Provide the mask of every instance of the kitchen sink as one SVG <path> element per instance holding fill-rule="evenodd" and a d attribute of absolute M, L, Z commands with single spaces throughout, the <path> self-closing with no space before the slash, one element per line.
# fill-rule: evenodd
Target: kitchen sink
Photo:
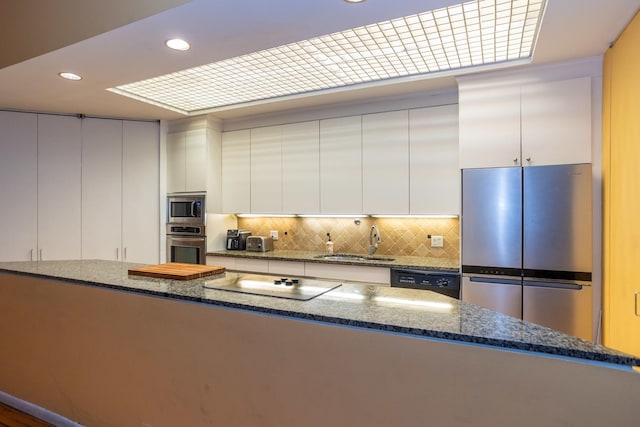
<path fill-rule="evenodd" d="M 371 256 L 348 254 L 328 254 L 324 255 L 319 255 L 314 258 L 326 260 L 345 261 L 385 261 L 387 262 L 396 260 L 394 258 L 382 257 Z"/>

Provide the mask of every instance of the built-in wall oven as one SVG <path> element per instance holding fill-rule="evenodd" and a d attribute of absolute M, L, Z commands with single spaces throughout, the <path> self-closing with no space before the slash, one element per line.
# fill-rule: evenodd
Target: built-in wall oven
<path fill-rule="evenodd" d="M 206 220 L 205 195 L 201 194 L 170 194 L 167 198 L 167 220 L 166 231 L 167 253 L 167 262 L 176 262 L 198 264 L 206 264 Z"/>
<path fill-rule="evenodd" d="M 206 239 L 205 226 L 197 225 L 171 224 L 167 224 L 167 233 L 166 237 L 167 245 L 167 262 L 175 262 L 197 264 L 206 264 Z"/>

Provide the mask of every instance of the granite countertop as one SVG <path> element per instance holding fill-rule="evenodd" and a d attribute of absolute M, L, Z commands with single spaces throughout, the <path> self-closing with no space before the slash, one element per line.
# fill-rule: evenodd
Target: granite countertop
<path fill-rule="evenodd" d="M 406 268 L 425 270 L 432 270 L 450 272 L 459 272 L 459 260 L 455 259 L 449 259 L 428 257 L 387 255 L 379 254 L 372 256 L 373 259 L 361 260 L 351 259 L 329 260 L 320 258 L 326 255 L 341 255 L 314 251 L 298 251 L 276 250 L 265 252 L 254 252 L 227 250 L 216 251 L 208 252 L 206 255 L 272 260 L 313 262 L 315 263 L 338 264 L 355 265 L 373 267 L 383 267 Z M 355 255 L 367 257 L 367 254 L 345 254 L 349 256 Z M 392 261 L 385 260 L 385 258 L 392 258 Z"/>
<path fill-rule="evenodd" d="M 60 280 L 81 285 L 97 286 L 168 298 L 294 318 L 416 336 L 443 339 L 539 353 L 627 366 L 640 366 L 640 359 L 629 355 L 545 328 L 429 291 L 342 282 L 341 286 L 309 301 L 302 301 L 245 294 L 204 288 L 206 282 L 241 273 L 228 272 L 221 275 L 187 281 L 148 278 L 128 275 L 128 269 L 141 265 L 112 261 L 85 260 L 85 261 L 0 262 L 0 271 Z"/>

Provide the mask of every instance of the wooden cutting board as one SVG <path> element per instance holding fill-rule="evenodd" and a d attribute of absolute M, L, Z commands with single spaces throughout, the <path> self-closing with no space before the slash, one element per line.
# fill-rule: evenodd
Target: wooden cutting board
<path fill-rule="evenodd" d="M 222 273 L 225 271 L 225 267 L 183 263 L 168 263 L 129 269 L 128 274 L 133 275 L 179 280 L 189 280 Z"/>

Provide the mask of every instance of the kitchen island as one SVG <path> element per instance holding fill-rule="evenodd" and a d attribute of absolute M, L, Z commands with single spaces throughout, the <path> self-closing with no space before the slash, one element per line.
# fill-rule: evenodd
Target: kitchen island
<path fill-rule="evenodd" d="M 107 261 L 51 261 L 41 262 L 0 263 L 0 336 L 4 336 L 6 349 L 0 356 L 0 389 L 89 425 L 285 425 L 422 425 L 428 419 L 441 424 L 495 425 L 520 421 L 518 425 L 538 425 L 560 420 L 571 422 L 625 420 L 634 406 L 632 395 L 640 391 L 640 377 L 630 367 L 640 365 L 640 359 L 431 292 L 341 282 L 339 287 L 305 302 L 205 288 L 205 284 L 221 280 L 220 276 L 184 281 L 129 276 L 128 269 L 138 265 Z M 584 400 L 597 398 L 592 388 L 601 384 L 607 394 L 602 397 L 606 410 L 596 410 Z M 562 394 L 567 396 L 561 408 L 552 400 Z M 533 416 L 528 424 L 520 419 L 522 414 Z M 536 395 L 535 406 L 527 401 Z"/>

